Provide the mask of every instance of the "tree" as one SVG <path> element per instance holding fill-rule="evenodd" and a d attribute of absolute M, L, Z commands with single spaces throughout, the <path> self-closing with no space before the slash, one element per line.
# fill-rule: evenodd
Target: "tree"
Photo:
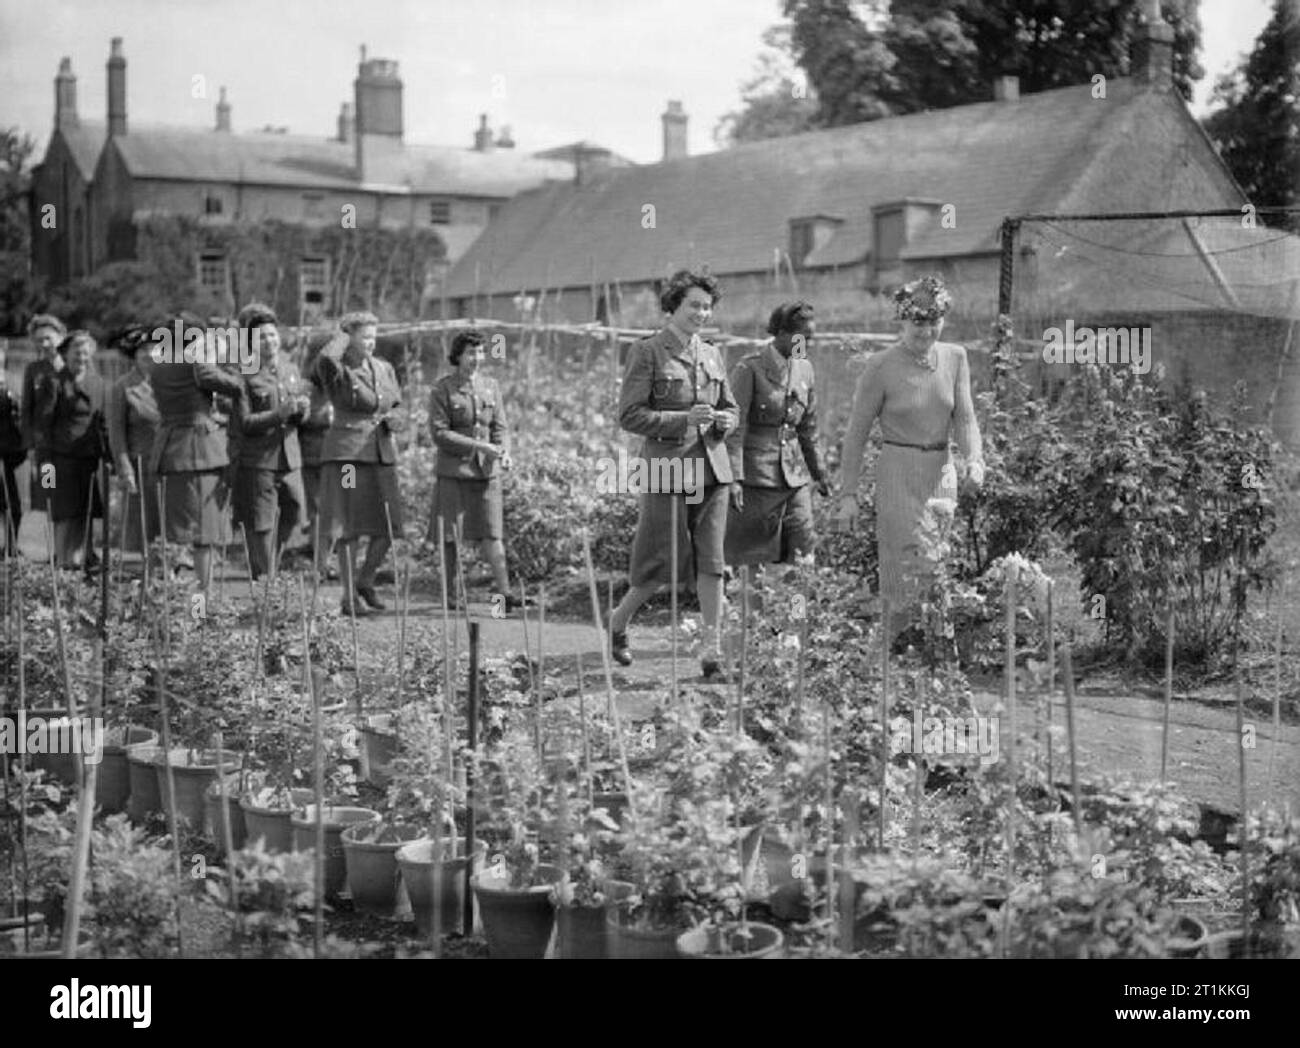
<path fill-rule="evenodd" d="M 1275 0 L 1272 17 L 1263 29 L 1252 51 L 1236 69 L 1219 80 L 1211 100 L 1220 106 L 1204 120 L 1205 127 L 1227 165 L 1252 202 L 1260 206 L 1295 206 L 1300 204 L 1300 0 Z M 1286 216 L 1263 216 L 1270 224 L 1300 232 L 1300 213 Z"/>
<path fill-rule="evenodd" d="M 765 69 L 779 68 L 783 56 L 803 70 L 817 104 L 808 126 L 828 127 L 992 99 L 993 79 L 1004 74 L 1018 75 L 1025 93 L 1088 82 L 1097 73 L 1113 78 L 1128 73 L 1130 52 L 1141 30 L 1138 0 L 797 0 L 783 0 L 783 13 L 789 22 L 764 37 L 770 47 L 785 54 L 767 58 Z M 779 97 L 780 79 L 761 74 L 744 88 L 745 107 L 726 118 L 732 139 L 788 134 L 790 108 Z M 1174 30 L 1173 83 L 1186 99 L 1191 97 L 1193 83 L 1204 75 L 1196 57 L 1200 42 L 1198 0 L 1162 0 L 1162 15 Z"/>
<path fill-rule="evenodd" d="M 35 140 L 15 128 L 0 129 L 0 332 L 18 333 L 33 309 L 39 289 L 30 272 L 30 238 L 29 193 L 31 177 L 28 164 L 35 150 Z"/>
<path fill-rule="evenodd" d="M 741 87 L 742 109 L 724 114 L 714 129 L 715 142 L 722 147 L 762 139 L 796 134 L 816 127 L 817 102 L 813 92 L 790 57 L 789 25 L 770 26 L 763 34 L 765 49 L 760 55 L 757 72 Z"/>

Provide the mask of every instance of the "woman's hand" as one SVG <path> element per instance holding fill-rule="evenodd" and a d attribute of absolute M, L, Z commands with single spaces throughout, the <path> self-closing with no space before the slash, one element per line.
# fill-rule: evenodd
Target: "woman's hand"
<path fill-rule="evenodd" d="M 732 506 L 738 512 L 743 511 L 744 505 L 744 499 L 743 495 L 744 485 L 740 482 L 733 482 L 730 486 L 730 501 Z"/>
<path fill-rule="evenodd" d="M 837 513 L 832 522 L 832 531 L 839 533 L 846 533 L 852 530 L 857 514 L 857 499 L 851 495 L 844 495 L 841 499 Z"/>
<path fill-rule="evenodd" d="M 500 465 L 503 470 L 510 470 L 513 465 L 513 461 L 509 452 L 503 450 L 500 459 Z"/>
<path fill-rule="evenodd" d="M 831 493 L 829 483 L 824 479 L 819 481 L 815 482 L 815 489 L 818 494 L 825 498 L 829 498 Z"/>
<path fill-rule="evenodd" d="M 977 490 L 981 488 L 985 479 L 985 467 L 982 461 L 977 460 L 967 464 L 965 480 L 968 486 Z"/>
<path fill-rule="evenodd" d="M 706 404 L 694 404 L 689 410 L 687 419 L 688 425 L 694 427 L 712 423 L 714 418 L 714 409 Z"/>
<path fill-rule="evenodd" d="M 500 458 L 504 455 L 504 450 L 500 445 L 496 445 L 486 441 L 479 442 L 478 449 L 491 460 Z"/>

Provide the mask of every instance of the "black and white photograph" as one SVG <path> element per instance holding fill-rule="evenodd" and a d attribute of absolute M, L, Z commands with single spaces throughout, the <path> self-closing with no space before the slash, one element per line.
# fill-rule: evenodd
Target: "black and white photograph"
<path fill-rule="evenodd" d="M 33 1021 L 96 1019 L 168 1030 L 184 973 L 166 959 L 850 959 L 1113 960 L 1066 976 L 1091 980 L 1079 1029 L 1253 1023 L 1286 1003 L 1240 960 L 1300 959 L 1300 0 L 236 0 L 0 0 L 0 959 L 78 962 L 0 970 L 38 979 Z M 345 1004 L 290 967 L 311 1032 Z M 377 989 L 419 978 L 419 968 L 348 965 Z M 919 993 L 893 965 L 872 969 L 877 992 Z M 237 1000 L 235 970 L 218 966 L 204 984 Z M 940 977 L 956 985 L 1006 970 L 978 966 Z M 1017 998 L 1053 972 L 1024 965 Z M 382 993 L 390 1023 L 403 1021 L 404 997 Z M 697 1007 L 735 1016 L 723 993 Z"/>

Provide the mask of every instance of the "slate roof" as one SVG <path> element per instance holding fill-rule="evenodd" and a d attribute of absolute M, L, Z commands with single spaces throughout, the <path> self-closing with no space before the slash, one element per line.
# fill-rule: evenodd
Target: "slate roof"
<path fill-rule="evenodd" d="M 408 187 L 411 192 L 505 198 L 549 179 L 572 179 L 572 164 L 505 149 L 485 153 L 459 147 L 410 144 L 380 157 L 366 184 L 356 180 L 354 144 L 310 136 L 269 133 L 228 133 L 209 130 L 160 127 L 131 127 L 128 134 L 114 139 L 114 145 L 131 175 L 136 178 L 205 181 L 331 189 L 358 189 L 367 184 Z"/>
<path fill-rule="evenodd" d="M 84 181 L 91 182 L 98 158 L 106 137 L 106 126 L 104 122 L 81 120 L 77 126 L 59 128 Z"/>
<path fill-rule="evenodd" d="M 658 278 L 681 266 L 706 263 L 714 273 L 762 272 L 772 266 L 774 248 L 789 248 L 789 218 L 822 214 L 843 219 L 832 237 L 807 263 L 823 267 L 863 262 L 872 250 L 871 206 L 912 198 L 931 198 L 956 205 L 956 228 L 942 228 L 936 219 L 903 250 L 904 260 L 996 252 L 999 222 L 1007 215 L 1048 211 L 1076 185 L 1101 145 L 1124 135 L 1129 116 L 1142 106 L 1169 102 L 1121 77 L 1107 83 L 1107 100 L 1095 99 L 1089 84 L 1024 95 L 1016 100 L 978 103 L 764 141 L 662 163 L 603 172 L 585 186 L 544 185 L 509 201 L 448 276 L 450 296 L 529 289 L 588 286 L 593 280 L 633 282 Z M 643 207 L 654 204 L 655 228 L 642 228 Z"/>

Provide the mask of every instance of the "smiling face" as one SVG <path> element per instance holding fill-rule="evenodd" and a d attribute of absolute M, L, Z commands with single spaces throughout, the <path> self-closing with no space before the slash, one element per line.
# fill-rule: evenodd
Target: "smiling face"
<path fill-rule="evenodd" d="M 32 340 L 37 349 L 38 359 L 46 360 L 52 357 L 61 339 L 59 332 L 51 327 L 42 326 L 37 328 L 32 334 Z"/>
<path fill-rule="evenodd" d="M 75 376 L 83 374 L 89 366 L 93 353 L 93 344 L 85 340 L 78 340 L 70 345 L 65 352 L 65 363 L 69 373 Z"/>
<path fill-rule="evenodd" d="M 260 366 L 262 370 L 267 370 L 276 365 L 278 352 L 281 345 L 281 338 L 277 326 L 273 324 L 261 324 L 255 330 L 257 351 L 260 359 Z"/>
<path fill-rule="evenodd" d="M 371 324 L 356 325 L 348 334 L 349 342 L 349 350 L 354 353 L 363 354 L 367 356 L 372 355 L 375 349 L 377 337 L 377 325 Z"/>
<path fill-rule="evenodd" d="M 709 292 L 698 286 L 691 286 L 676 309 L 671 315 L 671 319 L 675 326 L 688 335 L 697 334 L 710 320 L 713 308 L 713 300 Z"/>
<path fill-rule="evenodd" d="M 798 344 L 802 350 L 801 356 L 805 356 L 815 336 L 816 328 L 815 318 L 800 315 L 792 323 L 793 330 L 788 332 L 782 332 L 774 336 L 774 343 L 779 353 L 784 357 L 789 358 L 792 354 L 794 346 Z"/>
<path fill-rule="evenodd" d="M 485 361 L 485 350 L 482 344 L 465 346 L 458 361 L 457 370 L 462 377 L 472 376 Z"/>
<path fill-rule="evenodd" d="M 933 321 L 925 321 L 907 320 L 903 321 L 902 334 L 902 341 L 909 350 L 918 355 L 928 352 L 938 339 L 944 325 L 944 317 Z"/>

